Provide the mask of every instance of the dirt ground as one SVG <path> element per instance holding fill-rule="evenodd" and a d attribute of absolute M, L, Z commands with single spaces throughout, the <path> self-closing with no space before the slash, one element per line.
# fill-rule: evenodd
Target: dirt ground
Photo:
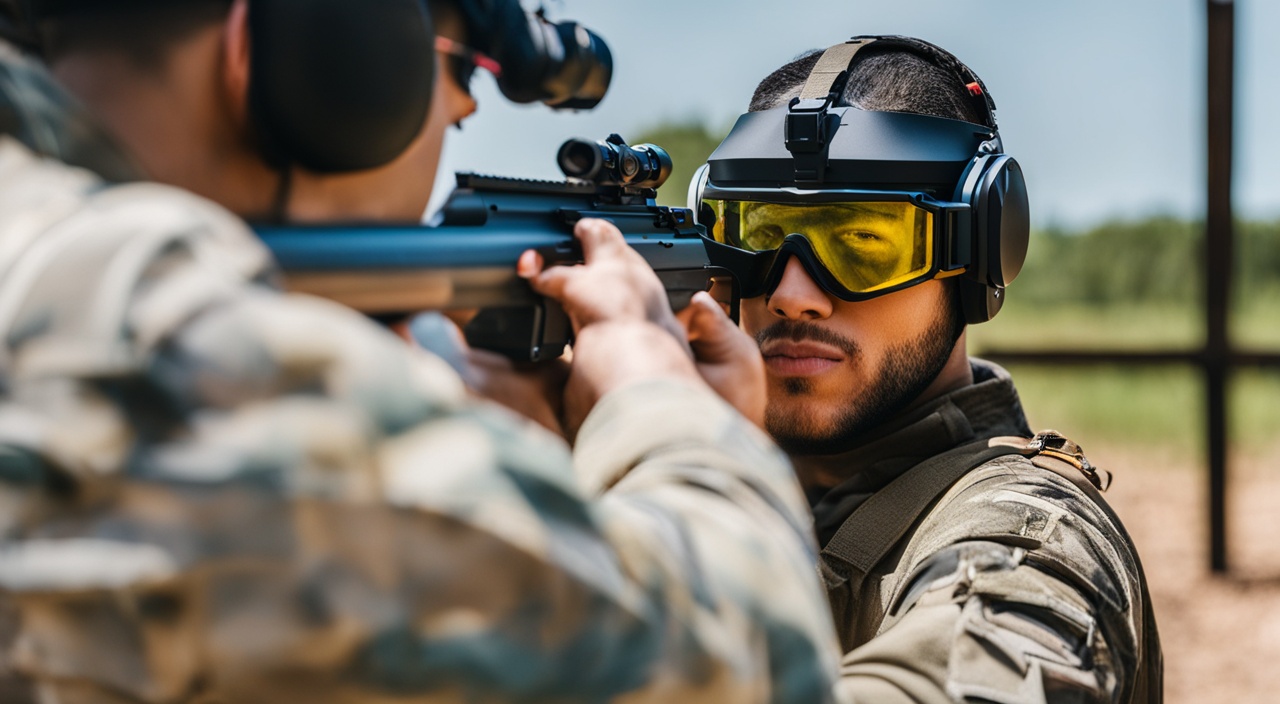
<path fill-rule="evenodd" d="M 1280 540 L 1280 445 L 1262 457 L 1232 457 L 1229 477 L 1228 514 L 1229 576 L 1212 576 L 1208 568 L 1207 509 L 1207 473 L 1200 458 L 1161 456 L 1108 447 L 1086 447 L 1094 462 L 1115 472 L 1115 481 L 1107 495 L 1131 533 L 1139 549 L 1149 580 L 1165 657 L 1166 702 L 1280 702 Z"/>

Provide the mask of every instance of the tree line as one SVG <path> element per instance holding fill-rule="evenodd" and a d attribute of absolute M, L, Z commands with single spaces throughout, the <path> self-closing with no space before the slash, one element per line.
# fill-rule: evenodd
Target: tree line
<path fill-rule="evenodd" d="M 1093 305 L 1134 304 L 1196 304 L 1204 299 L 1206 242 L 1203 222 L 1164 216 L 1153 216 L 1141 219 L 1109 221 L 1081 232 L 1051 227 L 1033 233 L 1026 265 L 1016 284 L 1019 297 L 1042 304 L 1069 302 Z M 1234 293 L 1238 301 L 1280 298 L 1280 221 L 1237 221 L 1235 231 Z"/>
<path fill-rule="evenodd" d="M 1204 222 L 1157 215 L 1139 219 L 1113 220 L 1082 231 L 1050 226 L 1033 232 L 1026 265 L 1014 285 L 1019 298 L 1041 305 L 1068 303 L 1103 306 L 1130 304 L 1195 305 L 1204 299 Z M 1237 221 L 1233 291 L 1237 301 L 1280 301 L 1280 221 Z M 674 172 L 659 193 L 660 204 L 686 206 L 688 182 L 728 131 L 728 126 L 718 132 L 695 120 L 666 122 L 642 131 L 632 143 L 649 142 L 663 147 L 673 156 Z"/>

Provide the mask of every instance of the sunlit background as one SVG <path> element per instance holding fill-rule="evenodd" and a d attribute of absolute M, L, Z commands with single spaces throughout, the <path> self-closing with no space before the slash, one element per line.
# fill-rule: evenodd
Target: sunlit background
<path fill-rule="evenodd" d="M 550 0 L 544 5 L 552 19 L 576 19 L 608 40 L 616 66 L 610 94 L 592 113 L 565 114 L 507 103 L 484 75 L 473 86 L 482 110 L 448 141 L 442 169 L 557 179 L 555 148 L 568 137 L 600 139 L 615 131 L 631 142 L 653 141 L 669 149 L 677 161 L 677 174 L 659 195 L 665 203 L 684 204 L 688 176 L 727 131 L 762 77 L 806 50 L 820 49 L 856 34 L 907 34 L 927 39 L 955 53 L 983 78 L 996 101 L 1004 143 L 1025 169 L 1031 193 L 1033 236 L 1028 263 L 997 320 L 971 330 L 970 350 L 1054 348 L 1192 349 L 1204 344 L 1202 256 L 1205 207 L 1205 4 L 1203 0 L 1080 0 L 1049 2 L 1005 0 L 777 1 L 750 0 L 621 2 Z M 1280 685 L 1280 546 L 1276 546 L 1280 497 L 1280 375 L 1257 371 L 1235 372 L 1230 392 L 1231 486 L 1229 517 L 1233 578 L 1207 577 L 1203 386 L 1196 369 L 1175 367 L 1012 368 L 1034 428 L 1055 427 L 1075 439 L 1118 477 L 1111 494 L 1144 553 L 1164 634 L 1170 701 L 1265 701 Z M 1231 334 L 1235 346 L 1280 351 L 1280 94 L 1275 77 L 1280 68 L 1280 1 L 1242 0 L 1236 3 L 1235 213 L 1238 219 Z M 439 204 L 451 180 L 445 177 L 432 200 Z"/>
<path fill-rule="evenodd" d="M 547 0 L 545 5 L 552 19 L 575 19 L 604 36 L 614 53 L 615 71 L 611 91 L 599 107 L 589 113 L 557 114 L 538 106 L 515 106 L 505 102 L 487 77 L 477 76 L 474 89 L 482 108 L 449 143 L 444 169 L 472 169 L 517 175 L 557 177 L 553 154 L 560 141 L 573 136 L 600 138 L 617 131 L 629 140 L 663 123 L 695 123 L 720 136 L 743 110 L 759 79 L 800 53 L 834 44 L 854 34 L 906 34 L 924 38 L 953 52 L 981 75 L 996 100 L 1005 145 L 1022 163 L 1032 189 L 1034 224 L 1089 227 L 1114 217 L 1138 217 L 1158 213 L 1197 218 L 1203 211 L 1204 8 L 1201 0 L 1073 0 L 1069 2 L 1019 2 L 1015 0 L 791 0 L 651 0 L 641 3 L 594 0 Z M 1273 126 L 1280 104 L 1274 73 L 1280 66 L 1280 3 L 1269 0 L 1237 2 L 1237 206 L 1244 217 L 1280 216 L 1280 131 Z"/>

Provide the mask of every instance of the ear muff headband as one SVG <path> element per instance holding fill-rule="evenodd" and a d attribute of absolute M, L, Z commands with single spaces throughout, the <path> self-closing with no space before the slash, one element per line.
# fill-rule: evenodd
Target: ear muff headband
<path fill-rule="evenodd" d="M 863 40 L 868 46 L 874 43 L 877 51 L 903 50 L 926 59 L 943 70 L 955 76 L 966 89 L 971 103 L 983 119 L 982 124 L 995 130 L 999 130 L 995 115 L 996 105 L 980 77 L 971 69 L 951 53 L 929 42 L 911 37 L 890 35 L 856 37 L 850 41 Z"/>
<path fill-rule="evenodd" d="M 401 154 L 423 129 L 430 104 L 434 75 L 434 31 L 423 0 L 249 0 L 250 66 L 249 111 L 268 159 L 281 167 L 292 163 L 317 172 L 353 171 L 381 166 Z"/>

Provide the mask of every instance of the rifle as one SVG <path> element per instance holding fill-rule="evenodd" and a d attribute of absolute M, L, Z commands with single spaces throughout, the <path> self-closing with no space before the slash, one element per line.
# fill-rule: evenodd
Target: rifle
<path fill-rule="evenodd" d="M 440 225 L 377 225 L 259 226 L 254 229 L 281 265 L 287 289 L 326 297 L 381 319 L 401 318 L 424 310 L 479 309 L 463 330 L 470 346 L 497 352 L 517 361 L 539 361 L 558 358 L 572 341 L 572 327 L 561 306 L 538 295 L 515 272 L 515 262 L 524 250 L 538 250 L 547 266 L 582 263 L 581 247 L 571 234 L 574 224 L 583 217 L 609 219 L 659 276 L 674 310 L 687 306 L 694 292 L 709 290 L 716 281 L 729 281 L 730 272 L 709 262 L 703 233 L 688 209 L 656 205 L 656 189 L 670 174 L 671 160 L 664 150 L 652 145 L 629 146 L 616 134 L 603 141 L 569 140 L 559 150 L 557 160 L 569 181 L 542 181 L 463 173 L 456 174 L 457 186 L 439 213 Z M 736 320 L 737 298 L 725 302 Z"/>

